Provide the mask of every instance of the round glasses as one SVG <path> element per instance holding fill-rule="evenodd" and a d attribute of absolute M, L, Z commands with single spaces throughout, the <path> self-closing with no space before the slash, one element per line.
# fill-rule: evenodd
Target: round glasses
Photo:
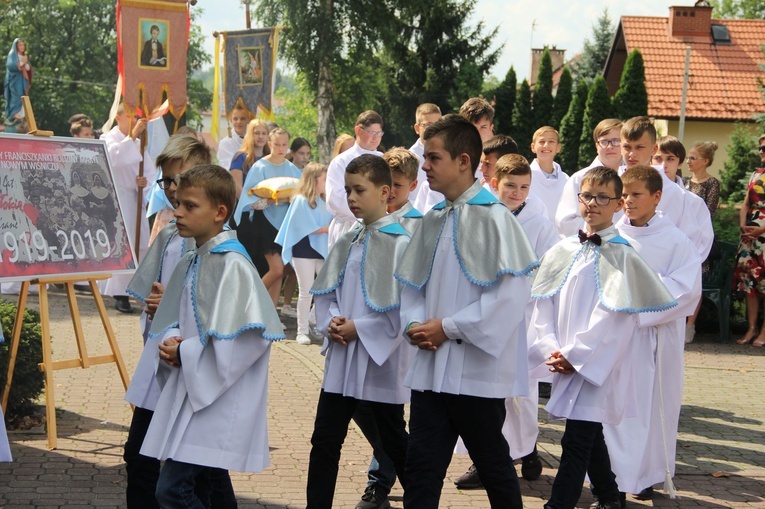
<path fill-rule="evenodd" d="M 593 199 L 598 206 L 608 206 L 611 200 L 618 200 L 620 197 L 610 197 L 606 195 L 593 195 L 589 193 L 578 193 L 577 195 L 580 202 L 588 206 Z"/>

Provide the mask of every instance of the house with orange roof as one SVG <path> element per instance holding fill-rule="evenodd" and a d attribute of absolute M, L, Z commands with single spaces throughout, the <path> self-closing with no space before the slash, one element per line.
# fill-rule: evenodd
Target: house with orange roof
<path fill-rule="evenodd" d="M 765 20 L 717 19 L 712 18 L 713 9 L 706 1 L 700 0 L 693 6 L 670 6 L 668 17 L 622 16 L 603 72 L 611 95 L 617 91 L 624 64 L 629 53 L 636 48 L 641 51 L 645 66 L 646 86 L 649 100 L 648 114 L 657 120 L 657 128 L 663 134 L 678 136 L 687 47 L 690 51 L 684 137 L 682 141 L 687 149 L 696 141 L 716 141 L 720 147 L 710 172 L 718 176 L 726 157 L 726 149 L 736 122 L 750 123 L 754 134 L 757 128 L 753 117 L 765 111 L 765 102 L 761 89 L 761 80 L 765 80 L 763 44 L 765 44 Z"/>

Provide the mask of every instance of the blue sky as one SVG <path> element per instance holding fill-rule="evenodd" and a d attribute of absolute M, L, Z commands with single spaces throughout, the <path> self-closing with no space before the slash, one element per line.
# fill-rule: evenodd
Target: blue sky
<path fill-rule="evenodd" d="M 530 65 L 530 45 L 540 47 L 546 44 L 566 50 L 566 59 L 570 58 L 582 49 L 584 39 L 592 34 L 592 25 L 607 6 L 611 17 L 616 22 L 621 15 L 667 16 L 670 5 L 693 5 L 694 0 L 646 0 L 628 2 L 612 0 L 596 2 L 584 0 L 560 0 L 536 2 L 513 0 L 477 0 L 473 22 L 485 19 L 487 27 L 500 26 L 495 45 L 503 47 L 499 61 L 492 71 L 493 75 L 501 79 L 513 64 L 520 79 L 528 77 Z M 197 7 L 205 10 L 199 22 L 206 37 L 206 47 L 211 54 L 213 46 L 211 34 L 216 31 L 245 29 L 245 12 L 240 0 L 199 0 Z M 532 25 L 535 21 L 535 28 L 532 35 Z M 254 19 L 253 27 L 259 26 Z"/>

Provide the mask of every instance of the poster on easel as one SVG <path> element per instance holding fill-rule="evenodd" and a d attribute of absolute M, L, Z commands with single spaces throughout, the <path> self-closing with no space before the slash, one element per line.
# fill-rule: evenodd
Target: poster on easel
<path fill-rule="evenodd" d="M 56 137 L 37 138 L 21 135 L 0 134 L 0 281 L 28 280 L 45 276 L 87 275 L 97 273 L 128 273 L 135 270 L 136 264 L 113 179 L 107 151 L 104 141 Z"/>

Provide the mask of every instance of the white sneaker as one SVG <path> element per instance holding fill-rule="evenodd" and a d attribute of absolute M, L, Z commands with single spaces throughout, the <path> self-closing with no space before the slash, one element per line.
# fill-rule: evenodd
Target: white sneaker
<path fill-rule="evenodd" d="M 685 344 L 689 344 L 693 341 L 695 334 L 695 325 L 686 325 L 685 332 Z"/>
<path fill-rule="evenodd" d="M 287 317 L 293 318 L 297 318 L 297 311 L 290 305 L 284 305 L 281 310 L 281 315 Z"/>
<path fill-rule="evenodd" d="M 296 342 L 301 345 L 310 345 L 312 342 L 310 338 L 306 335 L 302 334 L 298 334 L 296 338 Z"/>

